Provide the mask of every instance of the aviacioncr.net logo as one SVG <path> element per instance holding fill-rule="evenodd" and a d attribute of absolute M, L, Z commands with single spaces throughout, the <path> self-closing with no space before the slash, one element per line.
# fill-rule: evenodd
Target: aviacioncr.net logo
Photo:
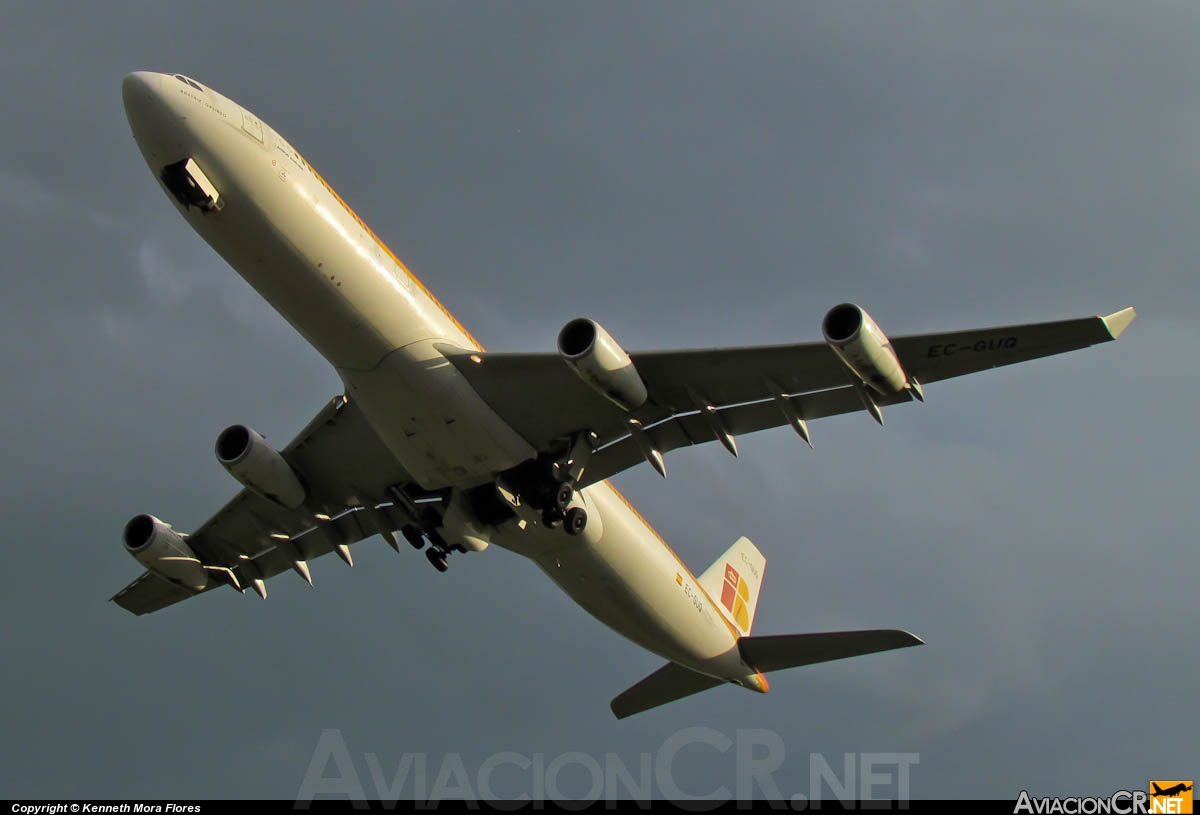
<path fill-rule="evenodd" d="M 1013 812 L 1035 815 L 1190 815 L 1193 811 L 1192 782 L 1188 781 L 1151 782 L 1149 791 L 1135 790 L 1120 790 L 1108 797 L 1032 798 L 1026 790 L 1021 792 Z"/>

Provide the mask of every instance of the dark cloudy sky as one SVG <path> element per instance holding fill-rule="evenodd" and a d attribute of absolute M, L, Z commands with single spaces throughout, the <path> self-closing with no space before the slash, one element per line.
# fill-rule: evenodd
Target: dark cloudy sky
<path fill-rule="evenodd" d="M 0 794 L 19 797 L 297 797 L 323 729 L 336 729 L 367 794 L 377 797 L 372 765 L 390 782 L 407 754 L 424 753 L 430 789 L 442 765 L 460 760 L 472 786 L 489 756 L 614 756 L 632 770 L 687 728 L 771 730 L 787 754 L 773 777 L 781 795 L 810 794 L 811 755 L 841 769 L 845 753 L 915 753 L 913 796 L 1105 795 L 1197 773 L 1197 468 L 1200 85 L 1195 80 L 1200 13 L 1193 2 L 835 3 L 28 3 L 9 10 L 0 37 L 5 126 L 0 132 L 0 239 L 6 265 L 0 307 L 4 536 Z M 459 558 L 444 576 L 411 551 L 397 556 L 377 538 L 356 545 L 354 570 L 331 558 L 314 563 L 315 590 L 287 573 L 271 582 L 269 601 L 224 590 L 141 619 L 107 601 L 141 570 L 120 546 L 120 528 L 133 513 L 152 512 L 186 531 L 200 524 L 237 489 L 211 452 L 220 429 L 243 421 L 276 441 L 289 439 L 340 386 L 332 369 L 185 225 L 153 180 L 131 138 L 119 95 L 122 75 L 137 68 L 187 73 L 242 103 L 281 131 L 490 350 L 549 350 L 567 318 L 592 315 L 630 349 L 818 340 L 823 312 L 847 298 L 862 303 L 891 334 L 1086 316 L 1135 305 L 1141 315 L 1118 343 L 932 386 L 926 403 L 889 409 L 882 430 L 863 413 L 814 423 L 814 451 L 785 428 L 742 439 L 737 461 L 716 445 L 669 454 L 666 482 L 645 466 L 616 481 L 697 573 L 742 533 L 757 542 L 769 561 L 756 634 L 898 626 L 924 637 L 927 646 L 774 675 L 767 697 L 727 687 L 618 723 L 607 702 L 660 663 L 585 615 L 526 561 L 498 549 Z M 673 783 L 689 795 L 737 788 L 736 752 L 694 742 L 671 764 Z M 531 771 L 504 764 L 490 778 L 498 794 L 534 794 Z M 586 794 L 591 778 L 576 764 L 558 777 L 565 794 Z"/>

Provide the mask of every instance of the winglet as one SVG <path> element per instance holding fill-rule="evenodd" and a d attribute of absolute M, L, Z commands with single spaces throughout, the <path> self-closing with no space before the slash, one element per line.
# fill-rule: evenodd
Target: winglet
<path fill-rule="evenodd" d="M 1134 307 L 1129 307 L 1101 318 L 1101 319 L 1113 339 L 1119 338 L 1124 331 L 1135 318 L 1137 316 Z"/>

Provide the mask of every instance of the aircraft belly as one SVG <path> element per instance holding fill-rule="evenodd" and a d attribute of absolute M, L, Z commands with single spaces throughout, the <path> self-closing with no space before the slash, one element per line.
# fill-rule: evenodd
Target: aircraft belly
<path fill-rule="evenodd" d="M 339 370 L 350 398 L 355 400 L 383 441 L 423 488 L 433 490 L 448 486 L 469 486 L 492 480 L 494 475 L 536 455 L 536 451 L 493 412 L 455 368 L 435 349 L 433 341 L 425 341 L 394 349 L 371 371 Z"/>
<path fill-rule="evenodd" d="M 598 536 L 567 537 L 562 530 L 532 526 L 524 532 L 506 524 L 506 533 L 493 542 L 531 558 L 568 596 L 599 621 L 631 641 L 667 659 L 691 666 L 707 664 L 736 648 L 734 634 L 702 597 L 691 573 L 642 519 L 635 514 L 606 481 L 585 489 L 590 520 L 593 513 L 601 514 L 602 533 Z"/>

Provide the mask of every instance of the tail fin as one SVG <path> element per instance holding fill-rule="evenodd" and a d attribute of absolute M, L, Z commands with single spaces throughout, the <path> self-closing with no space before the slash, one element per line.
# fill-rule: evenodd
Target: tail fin
<path fill-rule="evenodd" d="M 718 609 L 743 637 L 748 635 L 751 630 L 766 563 L 765 557 L 747 537 L 741 537 L 699 577 L 699 584 L 716 602 Z"/>
<path fill-rule="evenodd" d="M 865 630 L 740 638 L 738 645 L 743 661 L 752 669 L 763 673 L 817 663 L 924 644 L 922 640 L 910 633 L 898 630 Z M 721 685 L 723 681 L 691 670 L 675 663 L 667 664 L 612 700 L 611 708 L 618 720 Z"/>

